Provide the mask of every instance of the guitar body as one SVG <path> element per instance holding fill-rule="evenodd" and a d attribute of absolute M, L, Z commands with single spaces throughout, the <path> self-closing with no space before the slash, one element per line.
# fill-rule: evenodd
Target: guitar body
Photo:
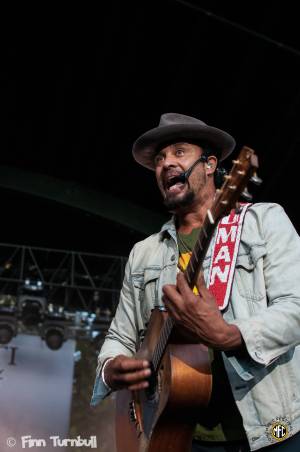
<path fill-rule="evenodd" d="M 176 338 L 173 333 L 156 372 L 152 372 L 148 390 L 134 391 L 123 390 L 117 392 L 116 428 L 117 452 L 190 452 L 192 437 L 199 411 L 208 404 L 210 398 L 212 383 L 208 352 L 206 347 L 201 344 L 178 344 Z M 159 335 L 169 315 L 165 313 L 156 308 L 152 313 L 144 342 L 136 355 L 137 359 L 148 359 L 151 363 L 156 348 Z"/>

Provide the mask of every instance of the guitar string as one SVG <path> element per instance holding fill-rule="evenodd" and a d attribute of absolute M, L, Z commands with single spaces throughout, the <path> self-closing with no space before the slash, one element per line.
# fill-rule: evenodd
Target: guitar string
<path fill-rule="evenodd" d="M 193 278 L 194 268 L 194 264 L 198 265 L 199 260 L 197 256 L 203 249 L 202 242 L 203 238 L 208 238 L 207 230 L 213 224 L 204 222 L 204 223 L 201 229 L 193 250 L 188 245 L 179 234 L 177 234 L 178 240 L 182 246 L 184 251 L 188 252 L 192 252 L 192 255 L 185 270 L 179 263 L 178 265 L 181 271 L 185 272 L 188 283 L 191 284 Z M 163 327 L 160 333 L 159 339 L 154 351 L 152 361 L 155 372 L 158 370 L 158 366 L 161 360 L 164 351 L 167 345 L 168 340 L 172 330 L 175 324 L 175 322 L 169 317 Z M 193 261 L 195 255 L 195 262 Z"/>
<path fill-rule="evenodd" d="M 174 321 L 169 317 L 163 327 L 160 336 L 157 346 L 156 346 L 152 361 L 154 369 L 156 372 L 158 370 L 158 366 L 161 360 L 161 358 L 167 344 L 167 342 L 171 332 L 174 325 Z"/>
<path fill-rule="evenodd" d="M 158 365 L 160 362 L 163 353 L 166 347 L 169 337 L 174 325 L 174 321 L 169 317 L 163 327 L 157 344 L 155 348 L 152 361 L 155 371 L 157 371 Z M 179 233 L 177 235 L 179 241 L 183 248 L 183 251 L 190 253 L 192 252 L 192 248 L 185 242 Z M 181 271 L 187 271 L 188 283 L 190 280 L 189 268 L 190 260 L 186 269 L 184 269 L 179 263 L 178 265 Z M 198 240 L 195 244 L 197 245 Z"/>

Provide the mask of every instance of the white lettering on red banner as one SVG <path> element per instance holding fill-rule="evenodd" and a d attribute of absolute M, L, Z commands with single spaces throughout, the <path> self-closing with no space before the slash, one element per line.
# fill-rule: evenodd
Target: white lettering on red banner
<path fill-rule="evenodd" d="M 219 223 L 213 247 L 212 253 L 211 264 L 209 274 L 209 282 L 208 287 L 210 291 L 215 297 L 220 310 L 224 309 L 227 307 L 231 291 L 235 266 L 241 235 L 243 223 L 246 211 L 251 204 L 245 204 L 241 207 L 241 211 L 238 213 L 233 209 L 229 216 L 223 218 Z"/>
<path fill-rule="evenodd" d="M 225 245 L 223 246 L 222 246 L 217 255 L 215 259 L 214 260 L 214 264 L 218 263 L 220 260 L 224 260 L 226 262 L 230 262 L 230 256 L 228 248 L 229 247 Z"/>
<path fill-rule="evenodd" d="M 226 283 L 227 282 L 229 273 L 230 265 L 226 265 L 223 271 L 221 270 L 220 266 L 215 266 L 212 268 L 212 272 L 210 278 L 210 285 L 216 284 L 215 283 L 215 281 L 216 277 L 217 277 L 219 281 Z"/>
<path fill-rule="evenodd" d="M 227 230 L 225 227 L 220 227 L 217 232 L 217 238 L 216 243 L 219 244 L 221 239 L 222 241 L 222 243 L 227 243 L 230 235 L 230 238 L 231 242 L 234 242 L 236 238 L 237 230 L 237 226 L 233 225 L 230 229 L 229 234 L 229 236 Z"/>

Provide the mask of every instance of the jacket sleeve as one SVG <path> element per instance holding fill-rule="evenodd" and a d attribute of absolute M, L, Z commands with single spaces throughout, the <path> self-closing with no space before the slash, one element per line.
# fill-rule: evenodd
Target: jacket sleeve
<path fill-rule="evenodd" d="M 113 319 L 98 357 L 98 364 L 96 372 L 96 376 L 91 403 L 93 407 L 101 400 L 110 394 L 111 390 L 105 385 L 101 376 L 101 370 L 104 363 L 108 358 L 122 354 L 128 356 L 132 356 L 136 351 L 138 331 L 136 320 L 136 311 L 131 275 L 131 268 L 134 251 L 133 249 L 126 264 L 125 273 L 122 289 L 121 290 L 119 302 L 114 319 Z"/>
<path fill-rule="evenodd" d="M 244 319 L 236 319 L 230 322 L 235 324 L 240 330 L 250 357 L 258 363 L 267 366 L 291 348 L 300 344 L 300 239 L 291 222 L 280 205 L 274 204 L 268 204 L 257 217 L 258 227 L 265 243 L 266 251 L 263 267 L 267 301 L 267 305 L 259 313 Z"/>

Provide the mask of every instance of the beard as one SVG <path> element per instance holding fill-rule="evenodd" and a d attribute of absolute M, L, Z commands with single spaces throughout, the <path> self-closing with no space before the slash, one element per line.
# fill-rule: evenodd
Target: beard
<path fill-rule="evenodd" d="M 167 198 L 164 200 L 164 204 L 167 209 L 172 212 L 179 208 L 184 208 L 189 206 L 194 203 L 195 197 L 195 193 L 191 190 L 190 190 L 186 192 L 184 196 L 178 199 L 174 198 Z"/>

